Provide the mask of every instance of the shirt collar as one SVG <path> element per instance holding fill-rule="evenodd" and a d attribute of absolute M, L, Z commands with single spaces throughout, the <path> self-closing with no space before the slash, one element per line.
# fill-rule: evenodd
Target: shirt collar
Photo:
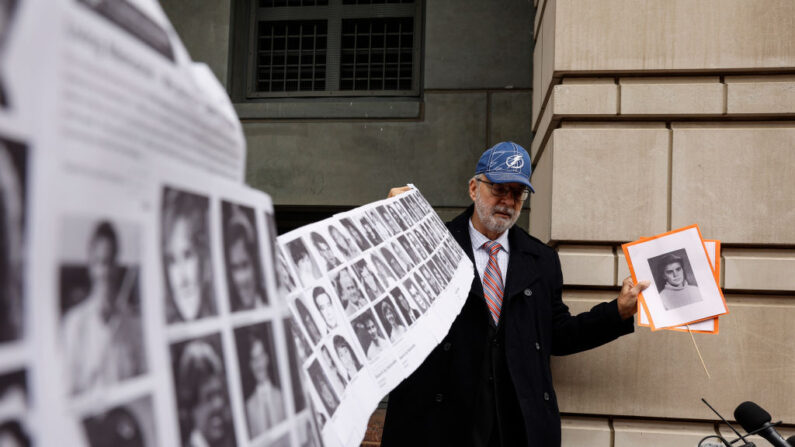
<path fill-rule="evenodd" d="M 478 231 L 474 226 L 470 217 L 468 224 L 470 239 L 472 243 L 473 251 L 483 248 L 483 244 L 491 240 Z M 494 241 L 499 243 L 506 254 L 510 254 L 508 239 L 509 230 L 506 230 Z"/>

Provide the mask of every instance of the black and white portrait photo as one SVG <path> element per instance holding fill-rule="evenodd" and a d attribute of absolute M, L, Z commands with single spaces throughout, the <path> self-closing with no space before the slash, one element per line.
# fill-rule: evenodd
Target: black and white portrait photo
<path fill-rule="evenodd" d="M 18 0 L 0 0 L 0 108 L 7 108 L 11 106 L 11 101 L 9 97 L 9 90 L 6 84 L 4 75 L 6 66 L 5 57 L 7 42 L 11 33 L 18 2 Z"/>
<path fill-rule="evenodd" d="M 345 260 L 351 260 L 360 253 L 359 249 L 351 239 L 343 233 L 343 232 L 336 224 L 330 224 L 328 227 L 328 234 L 334 242 L 335 247 L 339 253 L 343 256 Z"/>
<path fill-rule="evenodd" d="M 0 447 L 28 447 L 32 445 L 26 421 L 26 416 L 28 412 L 29 403 L 26 374 L 24 370 L 19 370 L 0 374 L 0 413 L 2 417 L 0 421 Z"/>
<path fill-rule="evenodd" d="M 420 308 L 420 312 L 423 313 L 429 308 L 430 304 L 430 298 L 427 297 L 424 292 L 420 290 L 418 286 L 408 277 L 403 283 L 405 289 L 409 298 L 414 300 Z"/>
<path fill-rule="evenodd" d="M 358 247 L 360 251 L 364 251 L 370 248 L 370 244 L 365 238 L 361 231 L 355 226 L 350 218 L 343 218 L 339 220 L 342 225 L 348 232 L 351 236 Z"/>
<path fill-rule="evenodd" d="M 316 231 L 312 231 L 309 238 L 315 250 L 318 254 L 321 260 L 321 265 L 323 265 L 324 270 L 328 272 L 342 264 L 342 262 L 334 251 L 331 244 L 329 242 L 322 234 Z"/>
<path fill-rule="evenodd" d="M 132 223 L 84 217 L 74 217 L 64 219 L 61 234 L 59 280 L 61 315 L 60 336 L 70 391 L 74 395 L 101 386 L 107 386 L 145 373 L 147 369 L 141 314 L 140 279 L 140 247 L 142 243 L 139 227 Z"/>
<path fill-rule="evenodd" d="M 145 396 L 130 403 L 113 407 L 98 414 L 93 414 L 82 419 L 82 425 L 88 445 L 92 447 L 153 447 L 158 445 L 155 430 L 154 411 L 150 396 Z"/>
<path fill-rule="evenodd" d="M 375 224 L 372 223 L 368 215 L 364 214 L 357 219 L 365 235 L 370 243 L 374 247 L 378 245 L 383 242 L 382 238 L 375 228 Z"/>
<path fill-rule="evenodd" d="M 702 298 L 685 249 L 684 248 L 653 257 L 648 259 L 649 266 L 654 276 L 654 282 L 665 310 L 669 310 L 678 308 L 702 301 Z"/>
<path fill-rule="evenodd" d="M 681 326 L 726 314 L 728 309 L 697 225 L 691 225 L 653 237 L 642 239 L 622 245 L 633 278 L 636 282 L 647 281 L 651 284 L 639 297 L 646 311 L 650 326 L 654 329 Z"/>
<path fill-rule="evenodd" d="M 313 345 L 315 345 L 319 342 L 322 335 L 321 331 L 312 315 L 304 302 L 302 298 L 296 298 L 293 303 L 295 311 L 295 317 L 304 328 L 310 339 Z"/>
<path fill-rule="evenodd" d="M 275 268 L 276 272 L 277 292 L 279 296 L 284 297 L 296 290 L 297 285 L 297 281 L 289 268 L 284 254 L 280 246 L 276 249 L 277 253 Z"/>
<path fill-rule="evenodd" d="M 27 149 L 22 144 L 0 137 L 0 344 L 22 338 L 24 326 L 24 295 L 23 284 L 26 237 L 26 209 Z"/>
<path fill-rule="evenodd" d="M 436 300 L 437 295 L 423 275 L 419 271 L 415 271 L 415 273 L 413 276 L 415 281 L 426 297 L 429 304 Z"/>
<path fill-rule="evenodd" d="M 405 267 L 392 252 L 390 249 L 385 246 L 380 249 L 380 251 L 384 258 L 395 274 L 397 278 L 401 278 L 406 275 L 407 270 Z"/>
<path fill-rule="evenodd" d="M 329 416 L 333 415 L 339 405 L 339 398 L 333 389 L 329 380 L 326 374 L 323 370 L 318 360 L 316 358 L 307 369 L 307 373 L 313 386 L 323 405 L 326 412 Z"/>
<path fill-rule="evenodd" d="M 414 265 L 418 264 L 422 259 L 418 253 L 409 241 L 406 235 L 400 235 L 397 239 L 401 246 L 404 250 L 410 257 Z"/>
<path fill-rule="evenodd" d="M 413 324 L 415 320 L 421 316 L 421 312 L 413 305 L 413 301 L 410 301 L 399 287 L 396 287 L 389 291 L 403 317 L 404 321 L 409 325 Z"/>
<path fill-rule="evenodd" d="M 249 310 L 269 304 L 265 286 L 255 216 L 253 209 L 224 201 L 222 205 L 222 226 L 224 246 L 224 258 L 226 270 L 227 287 L 231 311 Z"/>
<path fill-rule="evenodd" d="M 347 381 L 350 382 L 357 374 L 361 370 L 362 365 L 352 347 L 345 337 L 341 335 L 335 335 L 333 338 L 333 343 L 334 351 L 340 364 L 342 367 L 342 373 Z"/>
<path fill-rule="evenodd" d="M 386 228 L 390 235 L 395 235 L 400 233 L 401 231 L 400 225 L 394 219 L 385 205 L 381 205 L 375 208 L 379 216 L 384 223 L 385 228 Z"/>
<path fill-rule="evenodd" d="M 409 235 L 411 242 L 421 247 L 425 253 L 430 254 L 433 252 L 436 245 L 436 243 L 430 240 L 430 235 L 418 229 L 417 229 L 412 232 Z"/>
<path fill-rule="evenodd" d="M 310 348 L 305 338 L 291 316 L 283 319 L 283 329 L 287 347 L 290 375 L 290 381 L 292 385 L 293 405 L 295 413 L 301 412 L 306 406 L 303 387 L 300 378 L 300 367 L 308 357 Z"/>
<path fill-rule="evenodd" d="M 253 439 L 282 421 L 286 419 L 286 409 L 284 395 L 279 377 L 274 345 L 272 324 L 268 322 L 242 327 L 235 330 L 235 339 L 237 350 L 242 389 L 245 402 L 245 408 L 249 437 Z"/>
<path fill-rule="evenodd" d="M 411 225 L 417 222 L 421 217 L 421 216 L 417 214 L 415 209 L 411 206 L 410 199 L 406 197 L 402 197 L 395 203 L 398 203 L 402 209 L 400 214 L 402 215 L 407 222 Z"/>
<path fill-rule="evenodd" d="M 342 307 L 346 315 L 350 316 L 366 306 L 368 302 L 356 281 L 350 267 L 338 271 L 339 272 L 331 278 Z"/>
<path fill-rule="evenodd" d="M 378 212 L 376 208 L 370 208 L 365 211 L 365 214 L 373 225 L 373 227 L 378 234 L 380 235 L 380 239 L 383 241 L 387 240 L 392 234 L 390 230 L 388 230 L 386 224 Z"/>
<path fill-rule="evenodd" d="M 425 265 L 429 270 L 431 278 L 433 282 L 432 286 L 438 287 L 438 291 L 437 294 L 441 292 L 445 287 L 447 283 L 442 277 L 441 273 L 436 266 L 433 257 L 427 261 Z"/>
<path fill-rule="evenodd" d="M 320 352 L 318 358 L 322 366 L 323 370 L 327 372 L 327 375 L 334 389 L 338 395 L 342 396 L 347 385 L 348 381 L 340 368 L 332 357 L 331 352 L 326 345 L 321 345 Z"/>
<path fill-rule="evenodd" d="M 366 261 L 363 259 L 353 265 L 354 272 L 355 272 L 360 283 L 363 285 L 365 294 L 371 302 L 378 296 L 384 292 L 384 288 L 376 277 L 370 266 L 367 265 Z"/>
<path fill-rule="evenodd" d="M 387 265 L 385 261 L 374 251 L 374 252 L 370 254 L 369 259 L 370 263 L 375 266 L 378 276 L 382 283 L 388 286 L 396 281 L 397 277 L 393 273 L 391 269 Z"/>
<path fill-rule="evenodd" d="M 289 255 L 301 283 L 305 287 L 317 280 L 322 276 L 317 263 L 308 250 L 303 240 L 299 237 L 291 241 L 286 244 Z"/>
<path fill-rule="evenodd" d="M 375 359 L 388 345 L 387 340 L 377 322 L 372 310 L 368 310 L 355 318 L 351 322 L 363 352 L 365 353 L 367 359 L 371 361 Z"/>
<path fill-rule="evenodd" d="M 332 331 L 338 327 L 338 312 L 335 303 L 335 299 L 331 293 L 323 287 L 315 287 L 312 291 L 313 302 L 318 313 L 322 318 L 322 322 L 328 331 Z"/>
<path fill-rule="evenodd" d="M 166 319 L 168 323 L 189 322 L 216 314 L 209 230 L 209 201 L 207 197 L 167 187 L 163 191 L 161 226 L 161 251 L 166 301 Z"/>
<path fill-rule="evenodd" d="M 390 341 L 394 343 L 407 332 L 407 327 L 405 323 L 398 314 L 397 310 L 388 297 L 386 297 L 374 306 L 376 311 Z"/>
<path fill-rule="evenodd" d="M 397 240 L 393 240 L 390 245 L 393 253 L 397 256 L 400 261 L 406 268 L 407 272 L 411 270 L 415 265 L 415 264 L 412 260 L 408 254 Z"/>
<path fill-rule="evenodd" d="M 176 400 L 180 427 L 181 445 L 189 447 L 201 447 L 208 446 L 231 447 L 237 446 L 222 350 L 220 333 L 174 344 L 170 347 Z"/>
<path fill-rule="evenodd" d="M 402 209 L 399 204 L 397 202 L 385 205 L 389 213 L 392 217 L 392 220 L 398 224 L 400 231 L 404 231 L 408 229 L 408 225 L 401 214 L 402 213 Z"/>
<path fill-rule="evenodd" d="M 420 267 L 419 271 L 425 281 L 430 287 L 433 292 L 434 296 L 438 295 L 441 291 L 441 290 L 435 279 L 432 275 L 427 262 Z"/>
<path fill-rule="evenodd" d="M 433 251 L 424 244 L 421 244 L 419 239 L 413 230 L 408 232 L 406 232 L 405 236 L 413 249 L 418 253 L 420 257 L 425 258 Z"/>

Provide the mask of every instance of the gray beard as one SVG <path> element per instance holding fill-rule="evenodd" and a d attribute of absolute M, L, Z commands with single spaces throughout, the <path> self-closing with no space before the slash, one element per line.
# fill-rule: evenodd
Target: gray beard
<path fill-rule="evenodd" d="M 486 228 L 488 231 L 501 234 L 513 226 L 520 214 L 513 209 L 505 206 L 497 205 L 491 208 L 480 200 L 480 192 L 478 191 L 474 200 L 475 209 L 481 222 Z M 503 212 L 510 215 L 511 217 L 509 221 L 497 220 L 492 213 L 496 211 Z"/>

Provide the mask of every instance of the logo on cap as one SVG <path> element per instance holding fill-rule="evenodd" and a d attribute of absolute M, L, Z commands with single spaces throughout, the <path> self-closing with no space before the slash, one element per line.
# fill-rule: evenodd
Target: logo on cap
<path fill-rule="evenodd" d="M 524 161 L 522 155 L 518 154 L 516 154 L 507 158 L 505 163 L 509 168 L 514 169 L 520 169 L 524 166 Z"/>

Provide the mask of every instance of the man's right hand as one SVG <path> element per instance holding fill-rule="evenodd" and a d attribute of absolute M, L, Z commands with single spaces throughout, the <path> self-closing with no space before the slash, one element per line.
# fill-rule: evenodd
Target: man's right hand
<path fill-rule="evenodd" d="M 408 186 L 402 186 L 404 187 L 391 188 L 388 194 L 388 198 L 391 198 L 403 193 L 406 192 L 410 191 L 412 188 Z"/>

